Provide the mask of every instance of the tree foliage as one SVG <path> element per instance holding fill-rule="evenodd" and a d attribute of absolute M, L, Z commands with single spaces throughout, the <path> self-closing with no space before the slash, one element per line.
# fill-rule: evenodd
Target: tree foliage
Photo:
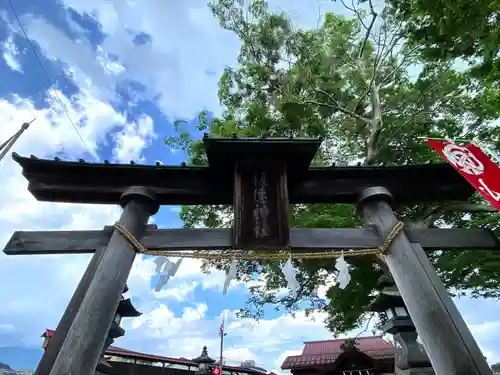
<path fill-rule="evenodd" d="M 496 363 L 492 365 L 491 366 L 492 371 L 493 369 L 493 374 L 500 374 L 500 363 Z"/>
<path fill-rule="evenodd" d="M 359 162 L 369 165 L 415 163 L 438 159 L 438 155 L 428 148 L 421 136 L 457 138 L 479 136 L 498 143 L 500 130 L 491 123 L 498 115 L 498 107 L 484 105 L 489 98 L 477 94 L 478 81 L 453 69 L 451 61 L 430 61 L 420 58 L 424 45 L 406 42 L 404 38 L 405 25 L 387 10 L 377 11 L 367 1 L 362 9 L 357 6 L 347 6 L 354 15 L 349 19 L 330 13 L 324 15 L 323 23 L 313 30 L 296 29 L 286 14 L 269 12 L 264 1 L 255 0 L 245 9 L 231 0 L 220 0 L 210 7 L 223 28 L 235 33 L 242 42 L 237 67 L 227 67 L 219 82 L 219 97 L 224 110 L 221 117 L 207 121 L 206 116 L 200 118 L 200 127 L 217 136 L 229 136 L 233 133 L 244 136 L 287 136 L 324 137 L 324 144 L 313 163 L 321 165 L 343 165 Z M 326 324 L 332 332 L 338 333 L 360 326 L 366 316 L 366 307 L 371 302 L 376 282 L 381 273 L 380 267 L 370 259 L 350 259 L 352 281 L 344 291 L 327 283 L 327 276 L 336 273 L 332 260 L 316 260 L 297 262 L 300 289 L 296 299 L 281 291 L 287 285 L 277 263 L 243 262 L 239 265 L 238 277 L 244 280 L 261 280 L 250 288 L 251 296 L 241 311 L 242 316 L 261 318 L 267 303 L 292 312 L 299 308 L 309 311 L 320 310 L 328 313 Z M 448 287 L 458 293 L 471 293 L 475 296 L 500 296 L 500 274 L 496 267 L 498 255 L 465 251 L 460 253 L 443 251 L 430 254 L 430 258 Z M 291 206 L 291 226 L 325 228 L 358 227 L 362 225 L 352 206 L 316 204 Z M 462 215 L 443 206 L 399 207 L 398 213 L 405 220 L 412 220 L 415 225 L 432 225 L 447 222 L 461 227 L 484 225 L 496 227 L 499 216 L 474 212 L 471 220 L 465 220 Z M 209 227 L 230 225 L 230 207 L 198 206 L 182 208 L 181 217 L 187 227 L 202 224 Z M 179 136 L 168 139 L 168 143 L 182 148 L 189 153 L 191 163 L 203 164 L 205 159 L 200 142 L 192 139 L 180 129 Z M 222 268 L 229 266 L 221 261 L 211 261 L 203 266 Z"/>
<path fill-rule="evenodd" d="M 464 59 L 472 65 L 474 73 L 500 85 L 500 0 L 438 0 L 389 0 L 391 11 L 398 19 L 405 22 L 407 35 L 415 44 L 422 45 L 425 57 L 438 60 L 454 58 Z"/>

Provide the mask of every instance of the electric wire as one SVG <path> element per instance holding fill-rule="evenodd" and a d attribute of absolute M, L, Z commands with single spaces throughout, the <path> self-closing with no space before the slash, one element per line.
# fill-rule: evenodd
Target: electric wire
<path fill-rule="evenodd" d="M 47 80 L 56 97 L 68 119 L 73 128 L 84 146 L 91 155 L 93 154 L 79 131 L 75 123 L 72 119 L 66 106 L 60 97 L 58 92 L 53 82 L 43 64 L 33 44 L 27 34 L 13 5 L 12 0 L 8 0 L 11 9 L 19 26 L 35 57 Z"/>

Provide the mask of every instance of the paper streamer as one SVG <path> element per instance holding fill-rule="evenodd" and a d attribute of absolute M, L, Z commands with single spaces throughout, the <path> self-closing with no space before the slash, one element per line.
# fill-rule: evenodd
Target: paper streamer
<path fill-rule="evenodd" d="M 155 258 L 155 263 L 157 264 L 157 268 L 155 270 L 159 277 L 155 287 L 155 291 L 158 292 L 167 284 L 170 278 L 174 277 L 177 272 L 179 268 L 183 258 L 179 258 L 179 260 L 174 263 L 164 257 L 165 259 L 162 264 L 164 264 L 163 269 L 160 273 L 156 271 L 160 268 L 161 270 L 161 264 L 159 267 L 158 265 L 161 261 L 156 262 Z"/>
<path fill-rule="evenodd" d="M 296 279 L 296 277 L 297 271 L 293 265 L 292 260 L 290 257 L 282 268 L 282 271 L 285 278 L 287 282 L 287 287 L 291 292 L 293 297 L 296 297 L 298 287 L 298 283 Z"/>
<path fill-rule="evenodd" d="M 348 264 L 345 260 L 343 255 L 336 259 L 335 269 L 336 268 L 339 272 L 339 273 L 336 280 L 338 283 L 339 288 L 344 289 L 346 288 L 349 283 L 351 279 L 351 277 L 349 273 L 349 268 Z"/>
<path fill-rule="evenodd" d="M 237 261 L 233 260 L 231 263 L 230 267 L 226 275 L 226 278 L 224 282 L 223 290 L 223 294 L 227 296 L 228 289 L 232 280 L 236 278 L 237 272 Z"/>

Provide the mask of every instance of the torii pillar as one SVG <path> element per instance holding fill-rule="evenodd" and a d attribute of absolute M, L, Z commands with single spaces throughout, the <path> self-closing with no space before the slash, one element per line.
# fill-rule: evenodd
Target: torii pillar
<path fill-rule="evenodd" d="M 91 375 L 95 373 L 107 336 L 137 252 L 122 234 L 115 230 L 97 268 L 79 309 L 73 321 L 52 368 L 50 375 Z M 122 195 L 121 204 L 124 210 L 118 223 L 124 227 L 136 238 L 141 238 L 150 216 L 158 212 L 159 206 L 153 194 L 143 187 L 131 187 Z"/>
<path fill-rule="evenodd" d="M 436 375 L 492 375 L 492 371 L 466 324 L 425 253 L 420 244 L 412 243 L 408 240 L 406 234 L 402 232 L 393 241 L 387 254 L 383 257 L 400 292 L 431 362 Z M 359 206 L 367 224 L 372 225 L 376 228 L 381 238 L 386 238 L 398 220 L 391 206 L 394 200 L 389 191 L 383 187 L 371 187 L 364 190 L 360 195 Z"/>

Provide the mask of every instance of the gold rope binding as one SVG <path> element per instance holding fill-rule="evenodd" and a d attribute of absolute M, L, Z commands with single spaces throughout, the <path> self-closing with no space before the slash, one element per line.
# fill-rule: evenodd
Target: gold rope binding
<path fill-rule="evenodd" d="M 152 250 L 146 249 L 125 227 L 118 223 L 114 223 L 114 228 L 129 242 L 138 253 L 150 255 L 173 257 L 193 258 L 202 259 L 218 259 L 225 258 L 239 260 L 283 260 L 291 258 L 296 259 L 312 259 L 335 258 L 342 256 L 347 257 L 386 254 L 395 238 L 402 232 L 404 225 L 400 220 L 391 230 L 384 242 L 382 246 L 376 248 L 343 250 L 314 252 L 286 252 L 280 253 L 274 252 L 250 254 L 237 250 L 227 252 L 215 251 L 173 251 L 164 249 Z"/>

